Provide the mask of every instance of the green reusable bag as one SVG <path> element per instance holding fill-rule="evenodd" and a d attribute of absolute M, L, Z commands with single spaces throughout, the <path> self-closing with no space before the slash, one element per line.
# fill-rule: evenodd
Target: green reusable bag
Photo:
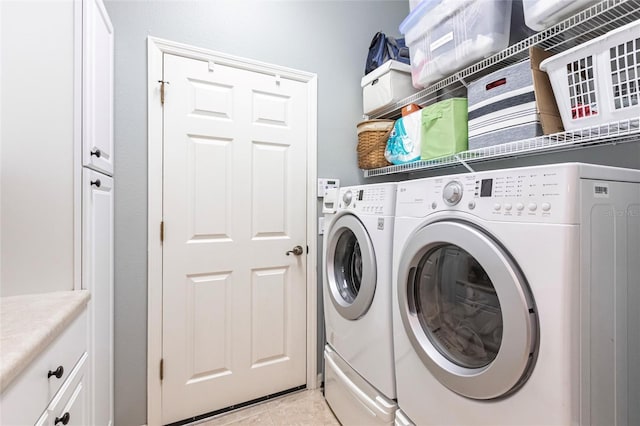
<path fill-rule="evenodd" d="M 421 160 L 429 160 L 440 157 L 452 155 L 468 149 L 468 110 L 467 98 L 453 98 L 438 102 L 422 109 L 422 131 Z"/>

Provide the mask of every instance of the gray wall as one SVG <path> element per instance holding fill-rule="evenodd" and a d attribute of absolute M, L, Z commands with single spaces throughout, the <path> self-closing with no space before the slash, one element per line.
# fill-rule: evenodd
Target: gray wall
<path fill-rule="evenodd" d="M 140 425 L 146 423 L 147 260 L 146 252 L 147 231 L 147 125 L 146 36 L 153 36 L 316 73 L 318 78 L 318 176 L 339 177 L 345 185 L 363 181 L 357 166 L 355 149 L 357 141 L 355 126 L 361 119 L 362 110 L 360 80 L 362 76 L 367 49 L 374 33 L 379 30 L 396 35 L 398 25 L 408 13 L 408 1 L 260 1 L 252 0 L 178 1 L 106 0 L 106 5 L 114 26 L 116 36 L 115 133 L 116 139 L 115 164 L 115 253 L 115 424 L 120 425 Z"/>

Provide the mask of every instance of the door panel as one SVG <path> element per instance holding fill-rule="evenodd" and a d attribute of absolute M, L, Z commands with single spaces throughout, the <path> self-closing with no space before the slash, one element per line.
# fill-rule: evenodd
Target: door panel
<path fill-rule="evenodd" d="M 251 364 L 254 368 L 267 363 L 281 362 L 286 361 L 287 354 L 288 339 L 287 326 L 285 314 L 287 310 L 287 298 L 288 290 L 287 269 L 279 268 L 253 271 L 252 276 L 251 314 L 252 320 L 251 333 L 252 351 Z"/>
<path fill-rule="evenodd" d="M 295 245 L 306 246 L 306 192 L 307 92 L 306 84 L 216 63 L 213 68 L 203 61 L 165 54 L 164 67 L 166 86 L 164 112 L 164 145 L 163 216 L 166 231 L 163 249 L 163 422 L 167 423 L 206 413 L 304 384 L 306 380 L 306 254 L 295 256 L 284 254 Z"/>

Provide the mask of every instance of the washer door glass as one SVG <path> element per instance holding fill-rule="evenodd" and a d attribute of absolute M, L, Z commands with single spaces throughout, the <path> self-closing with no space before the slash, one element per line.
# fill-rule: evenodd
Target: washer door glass
<path fill-rule="evenodd" d="M 362 278 L 362 255 L 359 243 L 354 233 L 350 229 L 346 229 L 340 235 L 336 244 L 334 259 L 334 281 L 339 294 L 346 303 L 352 304 L 358 295 L 360 289 Z"/>
<path fill-rule="evenodd" d="M 437 350 L 451 362 L 466 368 L 477 368 L 486 366 L 495 359 L 501 344 L 503 323 L 500 304 L 496 291 L 487 273 L 473 256 L 463 249 L 453 244 L 444 244 L 423 255 L 416 267 L 415 280 L 415 303 L 413 307 L 423 330 Z"/>
<path fill-rule="evenodd" d="M 519 388 L 529 376 L 536 359 L 538 343 L 538 321 L 531 293 L 524 277 L 511 258 L 497 242 L 481 229 L 465 222 L 443 221 L 429 224 L 413 234 L 405 246 L 400 258 L 397 291 L 400 316 L 408 338 L 417 354 L 429 371 L 446 387 L 462 395 L 476 399 L 492 399 L 508 395 Z"/>
<path fill-rule="evenodd" d="M 344 318 L 354 320 L 366 313 L 373 299 L 376 285 L 376 265 L 375 256 L 370 238 L 362 223 L 353 215 L 348 214 L 339 217 L 331 224 L 327 237 L 327 252 L 325 277 L 333 305 Z"/>

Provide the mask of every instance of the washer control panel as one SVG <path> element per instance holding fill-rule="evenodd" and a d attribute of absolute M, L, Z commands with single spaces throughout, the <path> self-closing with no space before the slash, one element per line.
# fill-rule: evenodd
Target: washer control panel
<path fill-rule="evenodd" d="M 398 184 L 396 216 L 422 216 L 440 211 L 454 210 L 467 212 L 483 218 L 512 221 L 532 221 L 567 223 L 574 223 L 577 197 L 577 172 L 575 168 L 552 166 L 542 166 L 517 169 L 481 172 L 406 181 Z"/>
<path fill-rule="evenodd" d="M 378 184 L 346 187 L 340 188 L 339 204 L 338 208 L 342 210 L 349 210 L 357 212 L 361 214 L 366 214 L 390 216 L 394 215 L 396 196 L 396 190 L 397 184 L 393 183 L 386 183 L 384 184 Z"/>

